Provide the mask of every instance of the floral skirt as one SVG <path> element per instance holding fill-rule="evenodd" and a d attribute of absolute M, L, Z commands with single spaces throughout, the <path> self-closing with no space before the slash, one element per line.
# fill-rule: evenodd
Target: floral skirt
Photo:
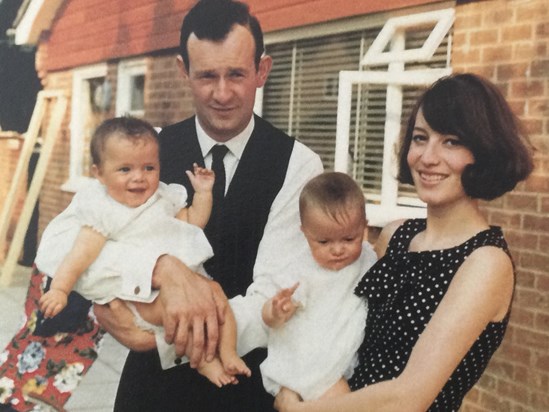
<path fill-rule="evenodd" d="M 26 322 L 0 354 L 0 410 L 3 404 L 11 406 L 15 411 L 41 411 L 40 403 L 45 403 L 60 411 L 97 357 L 97 351 L 105 332 L 96 321 L 91 310 L 86 313 L 83 321 L 79 321 L 73 332 L 61 332 L 38 336 L 35 333 L 42 317 L 38 303 L 46 287 L 48 278 L 35 268 L 32 273 L 25 305 Z"/>

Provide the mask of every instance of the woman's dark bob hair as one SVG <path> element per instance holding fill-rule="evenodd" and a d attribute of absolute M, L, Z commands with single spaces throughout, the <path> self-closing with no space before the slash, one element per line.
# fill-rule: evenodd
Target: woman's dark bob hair
<path fill-rule="evenodd" d="M 533 169 L 532 148 L 527 138 L 522 132 L 519 121 L 515 116 L 498 88 L 486 79 L 474 74 L 454 74 L 436 81 L 419 99 L 410 116 L 405 134 L 402 141 L 399 156 L 399 173 L 398 180 L 402 183 L 413 184 L 411 172 L 407 162 L 407 156 L 413 135 L 417 113 L 421 109 L 424 117 L 429 126 L 438 133 L 457 136 L 465 147 L 470 149 L 474 157 L 474 163 L 466 167 L 462 175 L 462 183 L 466 194 L 472 198 L 490 200 L 496 198 L 513 189 L 519 181 L 526 179 Z"/>

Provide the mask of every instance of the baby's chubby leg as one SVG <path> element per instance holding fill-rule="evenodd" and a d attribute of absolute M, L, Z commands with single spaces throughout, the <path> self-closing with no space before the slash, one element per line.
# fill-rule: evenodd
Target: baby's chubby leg
<path fill-rule="evenodd" d="M 251 376 L 251 372 L 243 360 L 238 355 L 236 351 L 237 327 L 233 312 L 229 306 L 225 316 L 225 323 L 220 326 L 220 335 L 218 351 L 221 362 L 226 372 L 232 375 L 244 375 L 248 377 Z"/>
<path fill-rule="evenodd" d="M 136 302 L 131 302 L 137 310 L 140 316 L 146 321 L 154 325 L 162 326 L 163 318 L 163 308 L 160 299 L 156 299 L 152 302 L 148 303 Z"/>
<path fill-rule="evenodd" d="M 319 399 L 324 399 L 334 397 L 351 392 L 349 386 L 347 382 L 344 378 L 341 378 L 341 379 L 329 388 Z"/>

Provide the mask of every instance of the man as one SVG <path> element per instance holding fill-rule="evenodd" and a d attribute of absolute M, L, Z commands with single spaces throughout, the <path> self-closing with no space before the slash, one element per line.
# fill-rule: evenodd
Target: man
<path fill-rule="evenodd" d="M 229 298 L 237 319 L 239 332 L 258 336 L 257 343 L 241 349 L 245 352 L 262 343 L 261 306 L 267 297 L 251 291 L 243 297 L 253 280 L 259 282 L 286 270 L 284 257 L 294 253 L 299 233 L 298 194 L 307 180 L 323 171 L 318 156 L 253 113 L 256 90 L 265 84 L 272 65 L 271 57 L 265 55 L 261 29 L 255 17 L 251 16 L 245 4 L 231 0 L 200 0 L 183 20 L 178 64 L 190 84 L 197 115 L 161 131 L 161 178 L 165 183 L 184 183 L 192 199 L 192 188 L 185 174 L 195 162 L 213 168 L 215 147 L 224 144 L 228 150 L 223 159 L 225 183 L 223 200 L 217 201 L 205 231 L 216 255 L 206 265 L 207 271 L 221 286 Z M 239 377 L 239 383 L 218 389 L 186 364 L 165 370 L 161 369 L 157 351 L 130 352 L 122 375 L 115 406 L 116 411 L 272 411 L 273 398 L 264 391 L 258 366 L 265 357 L 265 349 L 255 349 L 243 358 L 252 371 L 252 378 Z M 217 335 L 217 322 L 223 320 L 223 297 L 215 283 L 203 280 L 169 255 L 157 259 L 153 278 L 169 316 L 164 321 L 167 342 L 174 342 L 178 354 L 187 353 L 194 367 L 204 354 L 209 358 L 213 356 Z M 125 322 L 129 316 L 123 307 L 115 303 L 109 308 L 95 308 L 101 323 L 120 341 L 135 350 L 153 349 L 154 339 L 141 334 Z M 191 341 L 191 350 L 187 350 L 187 341 Z M 223 181 L 218 171 L 215 179 Z"/>

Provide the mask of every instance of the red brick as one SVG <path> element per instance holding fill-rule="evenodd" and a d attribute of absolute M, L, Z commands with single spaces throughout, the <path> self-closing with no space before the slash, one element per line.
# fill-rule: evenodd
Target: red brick
<path fill-rule="evenodd" d="M 501 8 L 494 8 L 486 13 L 483 23 L 488 26 L 492 26 L 499 27 L 504 25 L 513 21 L 513 11 L 508 8 L 499 9 Z"/>
<path fill-rule="evenodd" d="M 508 27 L 504 27 L 502 31 L 502 42 L 511 42 L 525 40 L 531 40 L 533 36 L 533 27 L 529 24 L 524 24 Z"/>
<path fill-rule="evenodd" d="M 498 352 L 499 355 L 505 358 L 506 361 L 511 363 L 515 366 L 519 365 L 530 366 L 532 354 L 529 348 L 527 348 L 510 343 L 509 336 L 506 335 L 504 342 L 499 349 Z M 518 328 L 517 326 L 513 326 L 513 332 L 517 332 L 513 334 L 513 338 L 523 331 L 525 329 Z"/>
<path fill-rule="evenodd" d="M 519 250 L 521 249 L 532 250 L 538 250 L 539 235 L 517 230 L 506 230 L 505 235 L 506 239 L 511 248 Z M 547 241 L 549 244 L 549 236 Z"/>
<path fill-rule="evenodd" d="M 524 214 L 523 219 L 523 226 L 524 230 L 533 231 L 531 232 L 536 232 L 549 233 L 549 216 L 545 215 L 532 215 Z"/>
<path fill-rule="evenodd" d="M 517 97 L 537 97 L 545 95 L 545 90 L 544 86 L 545 80 L 537 80 L 535 81 L 517 81 L 512 83 L 511 88 L 511 96 L 516 98 Z"/>
<path fill-rule="evenodd" d="M 549 22 L 542 22 L 544 23 L 540 23 L 536 26 L 535 31 L 536 37 L 541 38 L 545 38 L 549 37 Z"/>
<path fill-rule="evenodd" d="M 475 31 L 470 33 L 470 40 L 472 45 L 478 46 L 486 44 L 493 44 L 497 43 L 499 34 L 497 29 L 490 29 L 486 30 L 481 30 Z M 453 41 L 457 42 L 457 38 Z"/>
<path fill-rule="evenodd" d="M 520 286 L 524 288 L 535 288 L 536 280 L 536 274 L 532 272 L 529 272 L 525 270 L 521 270 L 517 272 L 516 281 L 517 286 Z M 517 256 L 517 260 L 519 257 L 519 255 L 514 253 L 513 256 Z"/>
<path fill-rule="evenodd" d="M 523 78 L 526 74 L 526 73 L 530 68 L 528 63 L 521 63 L 517 64 L 503 64 L 498 66 L 496 72 L 497 70 L 497 77 L 498 81 L 515 80 L 519 78 Z"/>
<path fill-rule="evenodd" d="M 548 411 L 549 409 L 549 394 L 545 393 L 532 393 L 530 401 L 530 405 L 537 411 Z"/>
<path fill-rule="evenodd" d="M 516 12 L 517 16 L 517 21 L 524 22 L 528 20 L 536 21 L 545 16 L 548 16 L 549 12 L 549 7 L 545 4 L 541 2 L 528 2 L 521 6 L 519 2 Z"/>
<path fill-rule="evenodd" d="M 540 349 L 545 350 L 547 349 L 548 335 L 545 333 L 534 331 L 526 330 L 522 330 L 520 334 L 518 334 L 516 339 L 518 344 L 528 347 L 530 349 Z"/>
<path fill-rule="evenodd" d="M 532 77 L 539 77 L 547 79 L 547 76 L 549 76 L 549 59 L 545 59 L 543 60 L 534 60 L 531 64 L 531 73 L 530 73 Z"/>
<path fill-rule="evenodd" d="M 540 291 L 541 292 L 549 292 L 549 276 L 545 275 L 538 275 L 536 279 L 536 289 Z"/>
<path fill-rule="evenodd" d="M 483 61 L 492 62 L 507 62 L 511 60 L 512 54 L 512 49 L 505 45 L 504 46 L 484 47 L 482 50 L 482 57 Z"/>
<path fill-rule="evenodd" d="M 519 402 L 523 403 L 527 403 L 529 398 L 529 394 L 527 389 L 524 385 L 516 384 L 517 383 L 501 380 L 498 381 L 497 393 L 501 396 L 508 399 L 511 398 Z"/>
<path fill-rule="evenodd" d="M 519 210 L 522 212 L 538 212 L 540 200 L 538 194 L 533 194 L 515 193 L 511 192 L 505 196 L 505 207 L 514 210 Z"/>
<path fill-rule="evenodd" d="M 491 411 L 502 411 L 509 410 L 510 405 L 510 401 L 500 398 L 500 397 L 487 392 L 482 392 L 480 402 L 481 406 L 487 407 Z"/>
<path fill-rule="evenodd" d="M 530 328 L 534 326 L 534 320 L 537 314 L 531 309 L 520 308 L 514 307 L 511 314 L 510 322 L 519 326 L 523 327 Z"/>

